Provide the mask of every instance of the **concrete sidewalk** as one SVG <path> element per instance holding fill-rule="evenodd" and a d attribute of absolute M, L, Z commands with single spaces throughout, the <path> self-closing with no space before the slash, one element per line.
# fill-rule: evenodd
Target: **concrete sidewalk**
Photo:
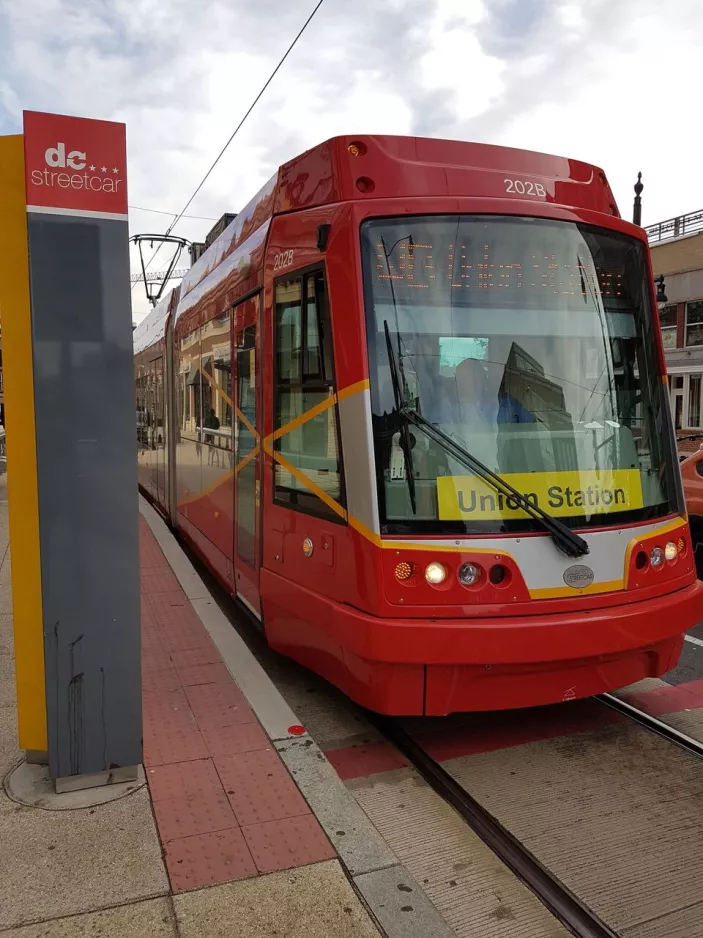
<path fill-rule="evenodd" d="M 261 721 L 284 719 L 289 715 L 265 700 L 259 681 L 256 717 L 221 661 L 214 657 L 205 628 L 199 633 L 193 604 L 166 566 L 152 533 L 143 531 L 143 559 L 167 589 L 170 604 L 178 606 L 176 618 L 163 619 L 164 605 L 154 590 L 145 603 L 145 758 L 148 783 L 137 783 L 117 800 L 89 807 L 30 807 L 9 797 L 7 778 L 22 757 L 17 748 L 6 474 L 0 480 L 0 773 L 6 781 L 0 795 L 0 935 L 16 938 L 91 936 L 208 938 L 212 936 L 331 938 L 372 938 L 381 934 L 348 870 L 289 775 Z M 193 751 L 177 742 L 187 731 Z M 180 648 L 160 642 L 168 633 Z M 387 875 L 395 857 L 380 864 Z M 195 638 L 182 644 L 186 632 Z M 240 845 L 234 861 L 232 845 Z"/>

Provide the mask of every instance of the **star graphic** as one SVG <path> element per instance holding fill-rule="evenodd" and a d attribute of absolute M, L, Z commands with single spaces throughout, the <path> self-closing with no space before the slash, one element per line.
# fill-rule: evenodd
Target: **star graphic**
<path fill-rule="evenodd" d="M 102 165 L 101 170 L 103 173 L 107 172 L 107 167 Z"/>
<path fill-rule="evenodd" d="M 112 171 L 114 175 L 119 173 L 119 169 L 116 167 L 114 167 Z"/>
<path fill-rule="evenodd" d="M 89 169 L 91 172 L 95 171 L 96 168 L 95 165 L 91 164 L 89 167 Z"/>

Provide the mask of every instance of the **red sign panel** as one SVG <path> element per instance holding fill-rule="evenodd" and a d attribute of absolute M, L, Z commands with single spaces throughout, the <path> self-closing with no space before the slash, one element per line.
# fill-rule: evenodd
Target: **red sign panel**
<path fill-rule="evenodd" d="M 27 205 L 47 210 L 54 209 L 73 214 L 91 213 L 127 215 L 126 140 L 125 124 L 59 115 L 24 111 L 24 137 Z"/>

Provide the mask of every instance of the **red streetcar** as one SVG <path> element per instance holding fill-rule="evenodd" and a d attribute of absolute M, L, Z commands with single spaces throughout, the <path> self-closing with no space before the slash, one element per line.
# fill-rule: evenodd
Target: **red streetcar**
<path fill-rule="evenodd" d="M 669 671 L 679 659 L 683 633 L 701 618 L 703 585 L 697 583 L 665 383 L 665 370 L 647 241 L 642 230 L 621 219 L 603 171 L 578 161 L 513 149 L 429 139 L 371 136 L 332 139 L 284 165 L 196 262 L 179 287 L 158 305 L 135 332 L 140 485 L 232 594 L 260 623 L 271 646 L 322 675 L 361 705 L 385 714 L 427 714 L 530 706 L 585 697 Z"/>

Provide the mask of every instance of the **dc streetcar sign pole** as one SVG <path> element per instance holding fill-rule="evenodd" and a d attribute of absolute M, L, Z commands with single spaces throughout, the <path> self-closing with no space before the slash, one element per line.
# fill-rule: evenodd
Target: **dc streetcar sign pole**
<path fill-rule="evenodd" d="M 58 792 L 135 778 L 142 756 L 138 515 L 134 433 L 135 418 L 127 212 L 126 133 L 123 124 L 25 111 L 23 136 L 0 138 L 0 160 L 5 170 L 0 181 L 0 310 L 4 342 L 9 501 L 20 747 L 35 761 L 47 761 Z"/>

